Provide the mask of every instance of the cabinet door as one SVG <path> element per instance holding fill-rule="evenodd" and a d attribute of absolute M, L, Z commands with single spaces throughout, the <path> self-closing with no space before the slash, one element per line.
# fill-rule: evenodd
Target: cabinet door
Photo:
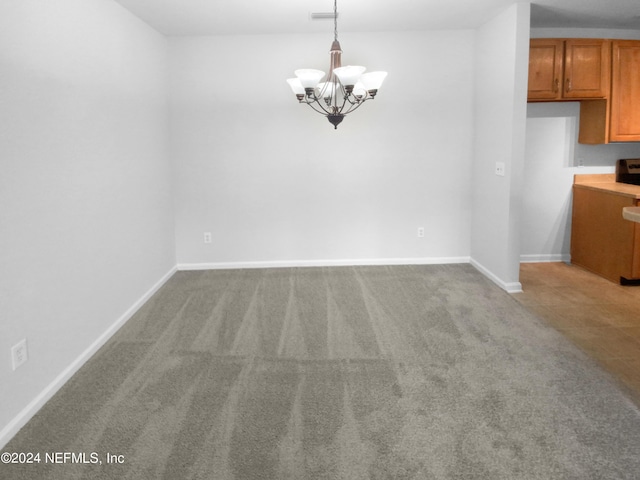
<path fill-rule="evenodd" d="M 609 141 L 640 141 L 640 41 L 625 41 L 613 40 L 612 45 L 612 79 Z"/>
<path fill-rule="evenodd" d="M 636 199 L 610 192 L 589 189 L 574 185 L 573 190 L 573 197 L 571 243 L 571 263 L 578 265 L 602 276 L 616 283 L 620 282 L 621 278 L 632 279 L 637 278 L 633 269 L 634 243 L 635 223 L 624 219 L 622 215 L 622 209 L 627 206 L 632 206 L 636 204 Z"/>
<path fill-rule="evenodd" d="M 564 41 L 555 39 L 531 39 L 530 44 L 529 62 L 528 83 L 528 100 L 545 100 L 560 99 L 562 90 L 561 88 L 562 76 Z"/>
<path fill-rule="evenodd" d="M 611 45 L 609 41 L 601 39 L 567 39 L 565 43 L 563 91 L 562 96 L 567 99 L 604 98 L 608 96 L 610 84 L 610 53 Z"/>

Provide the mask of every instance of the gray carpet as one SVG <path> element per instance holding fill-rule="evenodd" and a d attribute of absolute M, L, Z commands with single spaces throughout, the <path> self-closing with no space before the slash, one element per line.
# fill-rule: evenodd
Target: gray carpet
<path fill-rule="evenodd" d="M 3 450 L 10 452 L 40 452 L 40 465 L 0 465 L 2 479 L 376 479 L 577 479 L 640 479 L 640 411 L 605 373 L 557 333 L 538 320 L 469 265 L 317 268 L 179 272 L 76 374 Z M 46 452 L 85 453 L 87 463 L 97 459 L 103 464 L 45 463 Z M 124 463 L 106 463 L 106 453 L 120 455 Z"/>

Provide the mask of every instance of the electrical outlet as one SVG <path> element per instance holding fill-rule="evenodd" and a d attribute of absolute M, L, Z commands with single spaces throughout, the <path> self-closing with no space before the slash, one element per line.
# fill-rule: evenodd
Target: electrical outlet
<path fill-rule="evenodd" d="M 425 231 L 424 227 L 419 227 L 417 231 L 417 234 L 418 238 L 423 238 L 425 235 Z"/>
<path fill-rule="evenodd" d="M 496 162 L 495 167 L 495 174 L 498 176 L 505 176 L 505 163 L 501 162 Z"/>
<path fill-rule="evenodd" d="M 16 344 L 11 348 L 12 366 L 14 371 L 28 360 L 28 352 L 27 348 L 26 337 Z"/>
<path fill-rule="evenodd" d="M 212 241 L 212 237 L 211 232 L 204 232 L 204 243 L 206 244 L 210 244 Z"/>

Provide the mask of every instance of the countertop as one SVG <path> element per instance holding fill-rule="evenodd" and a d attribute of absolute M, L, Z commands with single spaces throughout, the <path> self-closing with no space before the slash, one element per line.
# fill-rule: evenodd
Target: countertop
<path fill-rule="evenodd" d="M 583 174 L 574 176 L 574 188 L 582 188 L 594 190 L 603 191 L 636 199 L 640 199 L 640 186 L 615 182 L 615 174 Z"/>

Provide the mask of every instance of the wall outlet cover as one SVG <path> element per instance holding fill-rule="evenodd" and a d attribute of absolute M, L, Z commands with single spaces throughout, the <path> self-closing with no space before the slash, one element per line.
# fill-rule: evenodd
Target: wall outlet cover
<path fill-rule="evenodd" d="M 28 353 L 26 339 L 22 339 L 21 341 L 16 344 L 11 348 L 12 366 L 14 371 L 28 360 Z"/>

